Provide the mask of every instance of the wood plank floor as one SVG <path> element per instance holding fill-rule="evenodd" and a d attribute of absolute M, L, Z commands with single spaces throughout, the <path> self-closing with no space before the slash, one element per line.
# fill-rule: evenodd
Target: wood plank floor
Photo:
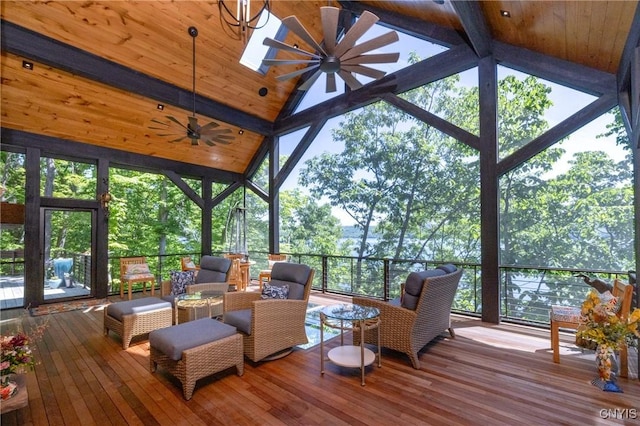
<path fill-rule="evenodd" d="M 231 369 L 199 381 L 192 400 L 184 401 L 179 382 L 161 369 L 152 374 L 149 370 L 149 349 L 147 340 L 137 338 L 128 350 L 122 351 L 120 338 L 113 334 L 103 336 L 101 306 L 86 311 L 80 310 L 50 315 L 46 335 L 37 345 L 38 366 L 28 376 L 29 407 L 1 415 L 2 425 L 345 425 L 515 425 L 640 424 L 640 382 L 636 379 L 619 379 L 624 393 L 603 392 L 588 382 L 597 375 L 593 353 L 581 352 L 570 344 L 568 335 L 563 337 L 561 364 L 552 363 L 548 331 L 513 325 L 488 325 L 478 320 L 460 317 L 454 318 L 456 339 L 444 336 L 426 347 L 421 354 L 422 369 L 414 370 L 406 356 L 383 349 L 383 367 L 367 367 L 366 386 L 361 386 L 358 369 L 345 369 L 327 362 L 324 376 L 320 375 L 320 347 L 296 351 L 280 360 L 256 364 L 246 361 L 244 374 L 241 378 Z M 20 320 L 26 327 L 43 319 L 23 316 Z M 328 343 L 329 348 L 340 344 L 337 337 Z M 4 311 L 3 317 L 12 316 L 11 311 Z"/>

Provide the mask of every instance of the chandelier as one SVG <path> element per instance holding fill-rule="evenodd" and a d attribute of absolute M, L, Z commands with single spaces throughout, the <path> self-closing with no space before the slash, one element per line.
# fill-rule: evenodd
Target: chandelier
<path fill-rule="evenodd" d="M 271 0 L 253 0 L 260 6 L 257 11 L 252 13 L 251 8 L 251 0 L 236 0 L 235 13 L 228 5 L 230 0 L 218 0 L 218 4 L 220 19 L 224 29 L 226 26 L 226 31 L 232 38 L 241 40 L 246 44 L 249 37 L 248 31 L 261 28 L 266 24 L 266 22 L 258 27 L 261 14 L 266 10 L 267 14 L 267 22 L 270 15 Z"/>

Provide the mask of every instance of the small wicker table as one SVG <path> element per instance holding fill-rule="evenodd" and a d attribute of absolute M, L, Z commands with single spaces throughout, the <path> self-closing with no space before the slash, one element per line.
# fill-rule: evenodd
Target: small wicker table
<path fill-rule="evenodd" d="M 219 316 L 223 314 L 223 292 L 207 291 L 188 294 L 181 294 L 175 297 L 175 324 L 182 322 L 195 320 L 206 315 L 210 318 Z"/>
<path fill-rule="evenodd" d="M 365 367 L 375 362 L 376 354 L 364 346 L 364 331 L 377 328 L 378 334 L 378 367 L 381 367 L 380 326 L 380 313 L 378 308 L 364 306 L 353 304 L 338 304 L 324 307 L 320 313 L 321 324 L 320 328 L 321 362 L 321 374 L 324 374 L 324 326 L 340 330 L 340 346 L 332 349 L 327 354 L 327 359 L 337 365 L 352 368 L 361 368 L 361 385 L 365 386 Z M 360 345 L 344 345 L 343 330 L 350 330 L 361 333 Z"/>

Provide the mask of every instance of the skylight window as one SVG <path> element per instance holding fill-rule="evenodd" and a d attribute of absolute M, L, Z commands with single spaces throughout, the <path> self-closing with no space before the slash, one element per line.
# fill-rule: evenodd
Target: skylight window
<path fill-rule="evenodd" d="M 254 29 L 240 60 L 241 64 L 255 71 L 265 74 L 267 68 L 262 66 L 262 60 L 266 55 L 269 48 L 268 46 L 263 45 L 263 40 L 268 37 L 275 39 L 279 29 L 281 28 L 281 20 L 273 14 L 265 10 L 261 15 L 257 25 L 258 29 Z"/>

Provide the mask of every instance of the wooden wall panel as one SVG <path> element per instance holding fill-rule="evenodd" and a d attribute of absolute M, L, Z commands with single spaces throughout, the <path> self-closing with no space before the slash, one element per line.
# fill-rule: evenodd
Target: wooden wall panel
<path fill-rule="evenodd" d="M 615 74 L 619 65 L 622 51 L 638 3 L 634 1 L 482 1 L 481 5 L 493 37 L 502 42 L 525 48 Z M 510 19 L 500 16 L 500 10 L 508 10 L 511 14 Z"/>
<path fill-rule="evenodd" d="M 270 121 L 274 121 L 294 86 L 295 80 L 282 83 L 274 79 L 280 73 L 272 70 L 265 76 L 238 64 L 245 47 L 241 41 L 230 38 L 224 31 L 219 19 L 217 1 L 147 1 L 133 2 L 111 1 L 78 2 L 72 1 L 32 2 L 18 1 L 2 1 L 3 19 L 103 57 L 188 90 L 192 90 L 192 39 L 187 32 L 188 26 L 196 26 L 200 32 L 196 42 L 196 58 L 197 92 L 207 97 Z M 321 39 L 319 7 L 328 4 L 322 1 L 275 1 L 273 8 L 275 14 L 281 18 L 293 14 L 297 15 L 310 32 Z M 268 88 L 268 95 L 262 98 L 258 93 L 261 87 Z"/>
<path fill-rule="evenodd" d="M 35 62 L 34 70 L 29 71 L 22 68 L 22 59 L 13 55 L 2 53 L 2 123 L 5 127 L 148 155 L 216 168 L 239 173 L 243 173 L 262 140 L 261 135 L 245 131 L 243 135 L 238 134 L 239 128 L 220 122 L 222 127 L 231 128 L 236 139 L 229 145 L 218 145 L 211 147 L 202 144 L 194 147 L 188 139 L 178 143 L 169 143 L 170 138 L 158 136 L 158 131 L 149 129 L 152 119 L 163 119 L 167 115 L 175 116 L 185 123 L 190 112 L 169 106 L 162 112 L 156 109 L 157 102 L 108 87 Z M 200 125 L 210 122 L 210 118 L 198 116 Z M 181 133 L 179 126 L 175 125 L 171 128 Z"/>

